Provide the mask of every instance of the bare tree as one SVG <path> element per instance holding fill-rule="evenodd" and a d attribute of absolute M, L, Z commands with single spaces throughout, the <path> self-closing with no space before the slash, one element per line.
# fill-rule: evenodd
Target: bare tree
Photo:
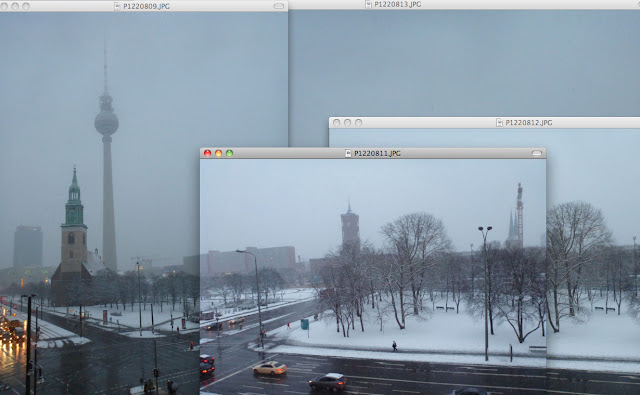
<path fill-rule="evenodd" d="M 585 265 L 594 261 L 602 250 L 602 247 L 611 243 L 612 236 L 606 225 L 604 217 L 600 210 L 585 202 L 576 201 L 557 205 L 548 210 L 547 217 L 547 242 L 548 264 L 547 276 L 553 309 L 549 309 L 549 314 L 553 313 L 553 320 L 549 320 L 554 331 L 559 333 L 561 317 L 566 315 L 574 317 L 579 307 L 578 289 L 581 283 L 582 272 Z M 561 291 L 563 287 L 567 291 L 564 296 Z"/>
<path fill-rule="evenodd" d="M 501 273 L 499 291 L 503 296 L 495 305 L 499 312 L 498 317 L 504 318 L 514 331 L 519 342 L 523 343 L 528 335 L 536 331 L 543 322 L 534 306 L 535 299 L 531 296 L 540 296 L 533 294 L 541 288 L 535 285 L 540 282 L 544 283 L 544 279 L 537 276 L 544 262 L 544 251 L 539 248 L 527 248 L 523 249 L 518 248 L 506 248 L 501 250 L 498 256 L 496 269 Z M 530 270 L 535 267 L 539 270 Z"/>
<path fill-rule="evenodd" d="M 388 246 L 388 254 L 393 258 L 388 260 L 391 265 L 390 270 L 386 271 L 386 286 L 392 294 L 392 300 L 397 323 L 402 330 L 406 327 L 406 298 L 410 297 L 414 315 L 419 314 L 420 302 L 426 282 L 427 269 L 436 263 L 435 257 L 440 253 L 449 249 L 450 243 L 442 221 L 427 213 L 421 212 L 405 215 L 383 226 L 381 232 L 385 236 Z M 395 294 L 398 299 L 396 304 Z"/>

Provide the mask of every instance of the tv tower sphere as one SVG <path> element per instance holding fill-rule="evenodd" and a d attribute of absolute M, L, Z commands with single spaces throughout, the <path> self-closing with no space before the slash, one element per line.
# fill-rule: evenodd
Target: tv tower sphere
<path fill-rule="evenodd" d="M 106 92 L 100 97 L 100 105 L 101 111 L 97 114 L 95 118 L 94 125 L 97 131 L 105 137 L 110 136 L 116 132 L 119 126 L 119 121 L 117 117 L 113 111 L 112 103 L 112 99 L 110 95 Z"/>

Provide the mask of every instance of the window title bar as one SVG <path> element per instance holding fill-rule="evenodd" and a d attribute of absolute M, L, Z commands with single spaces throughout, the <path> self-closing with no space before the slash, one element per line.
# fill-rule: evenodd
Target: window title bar
<path fill-rule="evenodd" d="M 619 10 L 640 9 L 640 4 L 638 0 L 504 0 L 400 0 L 396 1 L 374 0 L 290 0 L 290 10 L 297 10 Z"/>
<path fill-rule="evenodd" d="M 640 128 L 640 117 L 349 117 L 329 117 L 329 129 L 396 129 L 457 128 L 463 129 L 468 128 L 484 128 L 488 129 L 515 128 L 527 129 L 536 128 L 563 129 L 631 129 Z"/>
<path fill-rule="evenodd" d="M 546 148 L 533 147 L 529 148 L 391 148 L 387 147 L 379 148 L 326 148 L 322 147 L 312 148 L 298 148 L 292 147 L 274 148 L 202 147 L 200 151 L 200 159 L 228 160 L 233 159 L 546 159 Z"/>
<path fill-rule="evenodd" d="M 86 1 L 82 0 L 76 1 L 8 1 L 0 0 L 0 12 L 111 12 L 239 12 L 277 12 L 288 11 L 288 1 L 252 0 L 223 0 L 207 1 L 201 0 L 191 1 L 187 0 L 165 1 Z"/>

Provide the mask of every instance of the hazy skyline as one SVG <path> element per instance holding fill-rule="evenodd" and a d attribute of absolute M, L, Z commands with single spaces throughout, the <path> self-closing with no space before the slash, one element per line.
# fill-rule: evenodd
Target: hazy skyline
<path fill-rule="evenodd" d="M 77 171 L 88 234 L 88 248 L 102 250 L 102 176 L 103 144 L 94 127 L 94 118 L 99 111 L 99 97 L 103 91 L 103 47 L 106 33 L 108 59 L 109 89 L 120 124 L 112 143 L 116 238 L 119 269 L 131 269 L 131 257 L 141 255 L 169 257 L 181 264 L 181 257 L 198 253 L 198 168 L 199 148 L 204 145 L 239 145 L 270 146 L 287 144 L 287 103 L 288 33 L 286 12 L 208 12 L 204 13 L 71 13 L 1 14 L 0 35 L 12 39 L 0 41 L 0 52 L 7 61 L 0 63 L 0 132 L 0 206 L 0 268 L 12 266 L 14 233 L 17 225 L 40 225 L 44 234 L 44 266 L 57 266 L 60 259 L 60 224 L 65 220 L 65 207 L 75 164 Z"/>
<path fill-rule="evenodd" d="M 526 246 L 538 246 L 545 231 L 546 214 L 545 197 L 545 161 L 520 159 L 478 160 L 288 160 L 201 160 L 201 254 L 210 250 L 231 251 L 249 246 L 256 247 L 294 246 L 303 259 L 320 258 L 341 244 L 341 215 L 347 211 L 348 199 L 354 213 L 359 215 L 361 242 L 370 241 L 377 247 L 382 247 L 381 226 L 406 214 L 425 211 L 442 220 L 455 249 L 468 251 L 472 242 L 477 249 L 483 240 L 477 226 L 493 226 L 487 241 L 507 239 L 511 209 L 515 213 L 518 182 L 522 182 L 524 209 L 524 240 Z"/>
<path fill-rule="evenodd" d="M 547 203 L 549 207 L 555 204 L 578 200 L 585 201 L 602 210 L 608 225 L 618 243 L 628 245 L 633 243 L 633 236 L 640 235 L 640 214 L 636 208 L 640 195 L 640 185 L 636 180 L 637 170 L 640 166 L 640 157 L 636 154 L 640 143 L 640 130 L 634 129 L 457 129 L 331 129 L 331 146 L 337 147 L 358 146 L 373 147 L 393 145 L 399 147 L 461 147 L 529 147 L 534 146 L 547 148 Z"/>
<path fill-rule="evenodd" d="M 311 10 L 290 12 L 290 119 L 289 146 L 328 146 L 328 117 L 338 116 L 640 116 L 640 17 L 640 13 L 627 11 L 569 10 L 452 10 L 417 12 L 398 11 L 376 12 L 368 11 Z"/>

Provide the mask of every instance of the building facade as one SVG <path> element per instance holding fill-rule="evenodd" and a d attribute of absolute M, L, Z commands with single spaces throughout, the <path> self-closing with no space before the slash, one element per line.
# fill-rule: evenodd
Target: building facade
<path fill-rule="evenodd" d="M 39 268 L 43 266 L 43 234 L 40 226 L 17 226 L 14 236 L 14 245 L 13 268 L 18 271 L 22 271 L 27 268 Z"/>

